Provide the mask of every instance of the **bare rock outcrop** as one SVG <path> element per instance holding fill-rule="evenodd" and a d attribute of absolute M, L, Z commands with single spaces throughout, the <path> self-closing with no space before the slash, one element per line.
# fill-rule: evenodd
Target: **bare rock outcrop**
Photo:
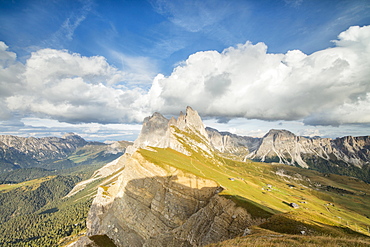
<path fill-rule="evenodd" d="M 217 183 L 211 180 L 204 179 L 171 167 L 162 168 L 144 159 L 138 151 L 130 156 L 126 156 L 125 167 L 119 177 L 105 186 L 101 186 L 91 208 L 87 222 L 89 237 L 106 235 L 118 246 L 201 246 L 231 238 L 241 234 L 251 223 L 250 216 L 245 209 L 236 206 L 232 201 L 217 195 L 222 189 Z"/>
<path fill-rule="evenodd" d="M 370 166 L 370 136 L 364 136 L 356 137 L 348 136 L 334 139 L 328 138 L 298 136 L 286 130 L 278 130 L 272 129 L 262 138 L 256 138 L 240 136 L 226 132 L 220 132 L 210 128 L 206 128 L 209 138 L 211 144 L 214 149 L 222 153 L 233 154 L 238 156 L 245 160 L 250 159 L 257 161 L 272 163 L 280 163 L 312 169 L 325 173 L 336 173 L 336 174 L 353 176 L 370 183 L 370 176 L 369 172 Z"/>
<path fill-rule="evenodd" d="M 240 136 L 227 132 L 219 132 L 218 130 L 207 127 L 206 130 L 212 147 L 220 152 L 224 153 L 241 154 L 239 155 L 245 154 L 245 155 L 256 150 L 260 144 L 262 138 L 256 138 L 244 136 Z"/>
<path fill-rule="evenodd" d="M 142 148 L 148 146 L 152 146 L 164 148 L 164 147 L 168 147 L 169 143 L 169 126 L 170 128 L 169 120 L 159 113 L 155 113 L 151 116 L 145 118 L 143 124 L 142 129 L 139 136 L 134 143 L 135 148 Z"/>
<path fill-rule="evenodd" d="M 65 135 L 61 138 L 55 137 L 51 137 L 37 138 L 31 137 L 27 138 L 8 135 L 0 135 L 0 142 L 9 147 L 11 147 L 21 152 L 31 156 L 39 160 L 48 159 L 52 157 L 58 158 L 74 151 L 78 147 L 85 145 L 87 143 L 84 139 L 79 136 L 71 133 Z"/>
<path fill-rule="evenodd" d="M 370 136 L 363 136 L 357 137 L 348 136 L 336 139 L 331 142 L 334 150 L 338 150 L 335 155 L 340 159 L 349 164 L 352 164 L 356 166 L 361 168 L 365 165 L 370 165 Z"/>
<path fill-rule="evenodd" d="M 185 114 L 181 113 L 178 119 L 173 118 L 167 119 L 160 114 L 156 113 L 145 119 L 140 136 L 121 158 L 99 170 L 93 177 L 105 177 L 92 204 L 87 221 L 87 235 L 70 246 L 97 246 L 96 239 L 103 238 L 108 239 L 118 246 L 140 247 L 145 246 L 202 246 L 232 238 L 238 235 L 242 235 L 246 228 L 251 225 L 251 217 L 245 209 L 238 207 L 230 200 L 217 194 L 223 190 L 217 182 L 197 176 L 171 166 L 147 160 L 140 153 L 141 149 L 148 149 L 156 152 L 152 147 L 170 148 L 186 155 L 192 155 L 193 152 L 206 158 L 213 158 L 213 151 L 203 124 L 197 112 L 188 107 Z"/>
<path fill-rule="evenodd" d="M 201 149 L 210 155 L 212 154 L 212 148 L 206 131 L 203 123 L 197 112 L 188 106 L 186 110 L 186 114 L 181 113 L 177 120 L 174 118 L 168 119 L 159 113 L 155 113 L 150 117 L 145 118 L 141 132 L 139 136 L 135 141 L 133 147 L 128 150 L 128 152 L 133 153 L 136 149 L 149 147 L 170 148 L 190 156 L 192 148 L 196 150 Z"/>

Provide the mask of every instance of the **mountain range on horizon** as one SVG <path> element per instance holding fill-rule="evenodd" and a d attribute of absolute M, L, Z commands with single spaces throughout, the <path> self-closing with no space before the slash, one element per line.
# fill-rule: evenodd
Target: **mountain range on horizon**
<path fill-rule="evenodd" d="M 362 136 L 356 137 L 348 136 L 334 139 L 328 138 L 297 136 L 289 131 L 272 129 L 263 138 L 242 137 L 226 132 L 219 132 L 211 128 L 207 128 L 208 135 L 210 136 L 212 145 L 220 152 L 235 153 L 239 155 L 244 155 L 244 160 L 248 159 L 270 163 L 279 163 L 313 169 L 322 172 L 339 174 L 357 177 L 365 181 L 370 182 L 370 136 Z"/>
<path fill-rule="evenodd" d="M 261 138 L 235 135 L 229 132 L 221 132 L 212 128 L 200 128 L 203 124 L 200 118 L 192 108 L 188 107 L 186 116 L 197 120 L 192 120 L 195 127 L 202 130 L 202 136 L 208 136 L 211 147 L 220 152 L 235 154 L 246 159 L 270 163 L 279 163 L 313 169 L 318 171 L 358 177 L 366 182 L 370 182 L 370 136 L 360 136 L 356 137 L 348 136 L 333 139 L 329 138 L 297 136 L 288 130 L 272 129 Z M 28 138 L 5 135 L 0 135 L 0 173 L 20 168 L 36 167 L 53 160 L 61 159 L 87 143 L 84 139 L 70 132 L 61 138 L 54 137 L 36 138 L 32 137 Z M 144 146 L 170 147 L 176 150 L 175 144 L 171 143 L 172 138 L 168 138 L 168 126 L 177 124 L 181 127 L 186 125 L 185 115 L 181 112 L 179 120 L 167 119 L 159 113 L 155 113 L 144 120 L 143 127 L 140 135 L 135 142 L 138 148 Z M 111 145 L 111 152 L 117 152 L 117 142 Z M 151 138 L 144 137 L 146 133 L 150 133 Z"/>

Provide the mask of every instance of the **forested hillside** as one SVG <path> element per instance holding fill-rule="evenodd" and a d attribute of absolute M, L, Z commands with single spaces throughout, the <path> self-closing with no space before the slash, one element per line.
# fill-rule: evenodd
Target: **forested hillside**
<path fill-rule="evenodd" d="M 0 246 L 59 246 L 59 242 L 65 237 L 72 236 L 78 233 L 86 227 L 85 223 L 88 211 L 90 207 L 93 195 L 96 189 L 93 184 L 81 192 L 70 198 L 63 198 L 78 180 L 75 176 L 66 177 L 62 176 L 58 176 L 48 180 L 44 181 L 40 183 L 36 180 L 31 182 L 27 185 L 9 191 L 1 194 L 1 201 L 7 200 L 6 203 L 0 206 L 2 221 L 0 228 Z"/>
<path fill-rule="evenodd" d="M 96 192 L 98 180 L 90 184 L 83 190 L 71 197 L 65 197 L 79 181 L 90 178 L 96 170 L 122 155 L 129 142 L 120 142 L 113 145 L 108 145 L 101 143 L 90 143 L 80 147 L 63 159 L 56 160 L 44 164 L 40 167 L 22 168 L 0 174 L 0 246 L 60 246 L 63 241 L 68 242 L 70 238 L 83 231 L 86 227 L 86 219 L 93 197 Z"/>

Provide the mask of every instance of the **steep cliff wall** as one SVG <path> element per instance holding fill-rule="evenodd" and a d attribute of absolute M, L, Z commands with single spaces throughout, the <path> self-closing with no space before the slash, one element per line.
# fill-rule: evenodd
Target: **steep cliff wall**
<path fill-rule="evenodd" d="M 212 147 L 221 152 L 224 153 L 243 154 L 247 154 L 256 150 L 260 144 L 262 138 L 256 138 L 244 136 L 240 136 L 227 132 L 220 132 L 217 130 L 207 127 L 206 130 Z"/>
<path fill-rule="evenodd" d="M 311 138 L 297 136 L 290 132 L 285 130 L 270 130 L 262 139 L 257 149 L 246 156 L 246 159 L 251 159 L 266 162 L 275 162 L 298 166 L 315 170 L 326 173 L 332 173 L 351 176 L 359 178 L 370 183 L 370 136 L 358 137 L 351 137 L 351 136 L 334 139 L 317 137 Z"/>
<path fill-rule="evenodd" d="M 157 113 L 145 119 L 141 134 L 129 151 L 113 164 L 110 164 L 110 176 L 101 176 L 106 178 L 99 188 L 90 210 L 87 222 L 88 231 L 86 236 L 70 246 L 104 246 L 103 242 L 120 246 L 200 246 L 225 240 L 243 234 L 246 228 L 251 225 L 251 217 L 245 209 L 236 206 L 232 201 L 218 195 L 223 189 L 214 181 L 196 176 L 188 172 L 163 164 L 162 160 L 149 161 L 140 154 L 140 149 L 144 148 L 154 151 L 151 147 L 170 148 L 189 156 L 196 155 L 205 159 L 213 157 L 213 151 L 203 124 L 197 112 L 188 107 L 185 115 L 181 113 L 177 120 L 173 118 L 169 120 Z M 107 170 L 104 166 L 101 170 Z M 95 178 L 99 177 L 97 172 Z"/>
<path fill-rule="evenodd" d="M 251 223 L 250 217 L 246 210 L 236 206 L 233 202 L 217 195 L 222 189 L 216 182 L 199 177 L 171 167 L 161 167 L 146 160 L 137 152 L 129 157 L 125 157 L 125 167 L 117 179 L 101 186 L 91 208 L 87 222 L 89 230 L 87 234 L 92 239 L 96 236 L 106 235 L 118 246 L 201 246 L 231 238 L 242 234 Z"/>
<path fill-rule="evenodd" d="M 365 165 L 370 165 L 370 136 L 356 137 L 348 136 L 346 137 L 336 139 L 331 142 L 334 150 L 338 150 L 336 154 L 337 157 L 347 163 L 352 164 L 356 166 L 361 168 Z"/>
<path fill-rule="evenodd" d="M 317 139 L 312 139 L 301 137 L 297 137 L 292 133 L 288 131 L 284 130 L 271 130 L 264 136 L 259 147 L 252 153 L 246 156 L 247 158 L 256 159 L 266 162 L 273 161 L 293 165 L 298 165 L 305 168 L 309 168 L 307 164 L 302 158 L 302 153 L 307 154 L 314 154 L 323 157 L 327 158 L 328 156 L 327 151 L 332 152 L 331 150 L 330 139 L 321 139 L 319 144 Z"/>

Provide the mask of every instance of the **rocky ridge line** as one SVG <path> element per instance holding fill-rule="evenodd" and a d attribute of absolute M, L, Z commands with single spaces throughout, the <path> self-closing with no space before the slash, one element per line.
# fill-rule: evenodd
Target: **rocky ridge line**
<path fill-rule="evenodd" d="M 298 165 L 305 168 L 309 168 L 308 158 L 316 157 L 331 162 L 341 162 L 341 163 L 360 168 L 370 164 L 370 136 L 356 137 L 349 136 L 335 139 L 325 138 L 312 138 L 297 136 L 286 130 L 270 130 L 263 138 L 258 148 L 246 156 L 246 158 L 264 161 L 269 161 L 273 160 L 276 162 L 292 165 Z"/>
<path fill-rule="evenodd" d="M 1 172 L 10 171 L 16 169 L 34 167 L 46 162 L 64 158 L 75 151 L 79 147 L 86 145 L 87 143 L 84 139 L 79 136 L 72 133 L 69 133 L 61 138 L 53 137 L 36 138 L 32 137 L 28 138 L 8 135 L 0 135 L 0 162 Z"/>
<path fill-rule="evenodd" d="M 187 149 L 184 144 L 190 145 L 192 150 L 196 150 L 200 149 L 211 155 L 213 151 L 206 131 L 203 123 L 197 112 L 188 106 L 186 109 L 186 115 L 181 111 L 177 120 L 173 117 L 169 120 L 159 113 L 155 113 L 151 116 L 144 119 L 142 130 L 139 136 L 134 143 L 133 148 L 129 149 L 128 152 L 133 152 L 139 148 L 155 147 L 164 148 L 170 148 L 187 155 L 191 155 L 191 150 Z"/>
<path fill-rule="evenodd" d="M 235 134 L 228 132 L 219 132 L 218 130 L 208 127 L 206 129 L 212 147 L 222 153 L 231 153 L 241 155 L 245 155 L 256 150 L 260 144 L 262 138 L 257 138 L 245 136 L 239 136 Z"/>
<path fill-rule="evenodd" d="M 145 159 L 140 153 L 140 149 L 151 149 L 151 147 L 170 148 L 187 155 L 192 155 L 193 152 L 201 153 L 205 157 L 212 157 L 213 151 L 203 124 L 197 112 L 188 107 L 185 114 L 181 113 L 177 120 L 173 118 L 169 120 L 157 113 L 145 119 L 140 136 L 119 160 L 99 170 L 104 170 L 114 167 L 108 180 L 104 181 L 100 187 L 91 207 L 87 221 L 88 230 L 87 235 L 69 246 L 97 246 L 95 241 L 90 240 L 107 236 L 117 246 L 128 246 L 132 247 L 147 246 L 200 246 L 225 240 L 242 234 L 252 221 L 250 216 L 246 210 L 235 205 L 232 201 L 217 195 L 223 189 L 214 181 L 199 177 L 175 168 L 158 166 Z"/>

